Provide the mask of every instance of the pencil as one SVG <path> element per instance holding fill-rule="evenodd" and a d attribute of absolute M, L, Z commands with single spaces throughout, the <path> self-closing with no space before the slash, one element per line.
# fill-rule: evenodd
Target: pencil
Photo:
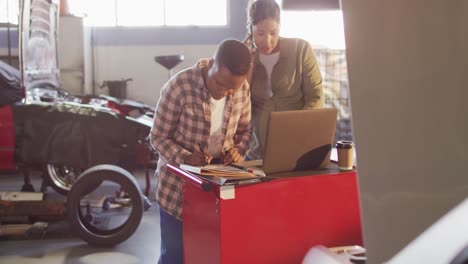
<path fill-rule="evenodd" d="M 205 156 L 205 162 L 208 164 L 210 164 L 213 158 L 212 156 L 207 153 L 203 151 L 202 150 L 201 144 L 196 144 L 194 149 L 197 151 L 198 151 L 204 154 Z"/>
<path fill-rule="evenodd" d="M 257 176 L 262 176 L 262 177 L 266 176 L 264 172 L 262 170 L 258 170 L 258 169 L 244 167 L 236 164 L 230 163 L 232 164 L 228 164 L 231 166 L 242 170 L 245 171 L 249 172 Z"/>

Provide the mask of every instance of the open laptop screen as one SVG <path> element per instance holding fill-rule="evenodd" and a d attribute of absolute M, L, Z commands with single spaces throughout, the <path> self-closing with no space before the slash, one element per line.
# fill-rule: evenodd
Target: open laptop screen
<path fill-rule="evenodd" d="M 267 174 L 291 171 L 311 170 L 326 167 L 330 161 L 330 155 L 335 132 L 337 117 L 337 110 L 332 108 L 323 108 L 325 109 L 303 110 L 295 111 L 273 112 L 270 115 L 264 158 L 262 166 L 262 170 Z"/>

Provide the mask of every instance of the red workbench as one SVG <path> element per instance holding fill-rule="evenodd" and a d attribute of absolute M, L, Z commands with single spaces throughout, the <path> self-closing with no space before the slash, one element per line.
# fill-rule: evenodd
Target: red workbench
<path fill-rule="evenodd" d="M 168 165 L 169 169 L 183 179 L 183 228 L 184 258 L 186 264 L 245 263 L 300 263 L 307 252 L 312 246 L 320 244 L 329 247 L 352 245 L 362 245 L 362 238 L 357 180 L 355 171 L 341 172 L 336 168 L 336 164 L 331 164 L 329 169 L 320 171 L 297 172 L 286 174 L 277 174 L 268 176 L 291 176 L 258 183 L 231 185 L 221 185 L 172 165 Z"/>

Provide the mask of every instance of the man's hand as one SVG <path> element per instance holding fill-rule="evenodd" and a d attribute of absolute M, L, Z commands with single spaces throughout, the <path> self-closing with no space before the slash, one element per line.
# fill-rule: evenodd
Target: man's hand
<path fill-rule="evenodd" d="M 210 164 L 212 157 L 209 155 L 197 150 L 193 150 L 195 151 L 183 161 L 185 162 L 183 163 L 196 166 L 200 166 Z"/>
<path fill-rule="evenodd" d="M 223 158 L 224 162 L 224 166 L 225 165 L 232 163 L 243 161 L 243 158 L 236 148 L 232 148 L 228 150 L 227 150 Z"/>

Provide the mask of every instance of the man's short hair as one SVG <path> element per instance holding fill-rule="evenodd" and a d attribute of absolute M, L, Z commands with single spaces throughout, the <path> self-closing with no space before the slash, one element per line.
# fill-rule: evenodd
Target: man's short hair
<path fill-rule="evenodd" d="M 226 67 L 232 74 L 237 75 L 246 75 L 250 68 L 251 60 L 251 55 L 249 50 L 246 45 L 241 42 L 237 40 L 231 39 L 223 40 L 219 45 L 214 58 L 216 63 L 218 63 L 219 67 Z"/>

